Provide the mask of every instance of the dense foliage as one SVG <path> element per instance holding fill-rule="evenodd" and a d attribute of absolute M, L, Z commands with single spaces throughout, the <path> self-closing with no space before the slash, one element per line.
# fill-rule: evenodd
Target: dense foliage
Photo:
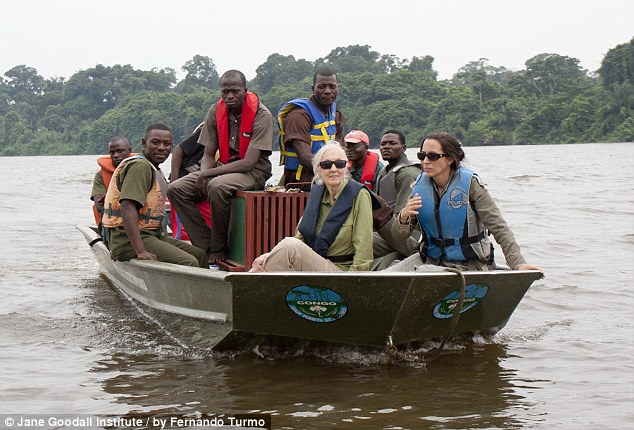
<path fill-rule="evenodd" d="M 369 46 L 339 47 L 314 62 L 274 53 L 259 67 L 249 86 L 274 113 L 289 99 L 310 95 L 313 72 L 323 64 L 337 69 L 340 88 L 338 103 L 348 120 L 347 129 L 359 128 L 367 132 L 375 147 L 383 130 L 394 128 L 402 130 L 411 142 L 418 142 L 427 132 L 443 130 L 455 133 L 468 145 L 634 141 L 634 38 L 629 42 L 616 46 L 605 55 L 601 67 L 594 74 L 582 69 L 577 59 L 555 54 L 540 54 L 526 61 L 524 70 L 516 71 L 490 65 L 487 59 L 472 61 L 457 71 L 451 80 L 438 81 L 430 55 L 406 60 L 372 51 Z M 177 82 L 174 69 L 135 70 L 130 65 L 98 66 L 77 72 L 68 79 L 56 77 L 45 80 L 34 68 L 23 65 L 15 66 L 0 77 L 0 155 L 92 154 L 105 152 L 107 142 L 114 135 L 125 136 L 138 145 L 146 126 L 157 121 L 172 126 L 177 141 L 187 136 L 204 117 L 210 105 L 219 99 L 219 76 L 212 58 L 196 55 L 182 67 L 185 77 Z"/>

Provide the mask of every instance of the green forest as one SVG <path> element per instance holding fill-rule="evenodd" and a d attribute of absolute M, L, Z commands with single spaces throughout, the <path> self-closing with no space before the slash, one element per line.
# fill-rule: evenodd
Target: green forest
<path fill-rule="evenodd" d="M 384 130 L 394 128 L 404 132 L 409 142 L 419 142 L 424 135 L 433 131 L 448 131 L 456 134 L 468 146 L 634 141 L 634 39 L 608 50 L 598 70 L 588 71 L 581 68 L 578 59 L 551 53 L 539 54 L 527 60 L 523 70 L 515 71 L 492 65 L 484 58 L 467 63 L 448 80 L 438 80 L 431 56 L 414 57 L 410 60 L 373 51 L 370 46 L 355 45 L 335 48 L 328 55 L 313 62 L 290 55 L 271 54 L 256 70 L 256 76 L 247 83 L 274 115 L 286 100 L 310 96 L 313 72 L 320 66 L 327 65 L 337 70 L 339 86 L 338 106 L 347 118 L 347 130 L 360 129 L 368 133 L 375 148 Z M 176 143 L 187 136 L 204 118 L 210 106 L 219 99 L 219 74 L 211 57 L 196 55 L 182 67 L 184 78 L 178 82 L 174 68 L 138 70 L 129 65 L 97 66 L 76 73 L 67 79 L 62 77 L 44 78 L 33 67 L 17 65 L 0 76 L 0 156 L 35 155 L 97 154 L 105 153 L 108 140 L 115 135 L 126 136 L 136 149 L 147 125 L 161 121 L 172 128 Z"/>

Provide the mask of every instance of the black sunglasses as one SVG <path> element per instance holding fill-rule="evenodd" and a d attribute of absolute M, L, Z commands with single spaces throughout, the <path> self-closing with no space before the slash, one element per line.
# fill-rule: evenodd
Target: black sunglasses
<path fill-rule="evenodd" d="M 428 153 L 427 153 L 423 151 L 417 153 L 417 158 L 422 161 L 427 157 L 431 162 L 436 161 L 441 158 L 447 156 L 447 154 L 440 154 L 432 152 Z"/>
<path fill-rule="evenodd" d="M 341 169 L 347 166 L 347 161 L 345 160 L 338 160 L 334 161 L 328 160 L 325 161 L 321 161 L 319 164 L 320 167 L 325 170 L 331 169 L 332 165 L 334 164 L 336 168 Z"/>

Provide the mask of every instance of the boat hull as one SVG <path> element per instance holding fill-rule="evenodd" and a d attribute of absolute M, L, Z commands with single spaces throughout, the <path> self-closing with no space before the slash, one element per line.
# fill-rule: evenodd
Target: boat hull
<path fill-rule="evenodd" d="M 277 273 L 237 273 L 185 267 L 165 263 L 145 261 L 115 262 L 97 234 L 89 227 L 79 226 L 99 262 L 101 273 L 116 287 L 143 304 L 162 311 L 227 325 L 229 330 L 214 348 L 231 349 L 243 347 L 255 338 L 272 337 L 310 340 L 376 347 L 384 347 L 390 335 L 395 345 L 444 337 L 447 332 L 462 283 L 460 275 L 449 272 L 353 272 L 331 273 L 299 272 Z M 493 334 L 504 326 L 532 283 L 543 276 L 540 271 L 493 271 L 489 272 L 463 272 L 466 282 L 466 296 L 454 336 L 470 333 Z"/>

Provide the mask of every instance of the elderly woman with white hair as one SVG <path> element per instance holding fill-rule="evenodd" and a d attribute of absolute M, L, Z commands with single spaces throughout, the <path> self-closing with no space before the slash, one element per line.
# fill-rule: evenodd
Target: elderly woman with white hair
<path fill-rule="evenodd" d="M 372 200 L 369 192 L 363 185 L 351 180 L 347 166 L 346 151 L 335 141 L 330 141 L 319 150 L 313 157 L 314 184 L 302 218 L 297 225 L 295 237 L 288 237 L 279 242 L 271 251 L 256 258 L 250 272 L 303 271 L 335 272 L 344 271 L 368 271 L 373 260 L 372 239 L 373 224 L 372 215 Z"/>

